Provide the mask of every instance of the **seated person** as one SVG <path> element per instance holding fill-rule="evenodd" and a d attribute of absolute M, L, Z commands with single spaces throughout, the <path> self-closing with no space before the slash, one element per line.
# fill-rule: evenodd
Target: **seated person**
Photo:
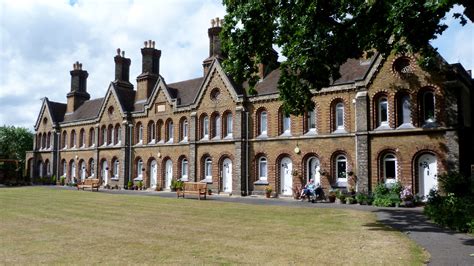
<path fill-rule="evenodd" d="M 302 201 L 303 200 L 307 195 L 308 199 L 314 192 L 316 188 L 315 184 L 313 179 L 310 179 L 308 183 L 306 185 L 302 191 L 300 196 Z"/>

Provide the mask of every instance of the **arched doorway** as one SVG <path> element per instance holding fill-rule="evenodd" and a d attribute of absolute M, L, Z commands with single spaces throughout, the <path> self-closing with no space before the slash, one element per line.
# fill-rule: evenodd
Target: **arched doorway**
<path fill-rule="evenodd" d="M 39 177 L 43 177 L 44 175 L 44 164 L 41 160 L 38 164 L 39 172 Z"/>
<path fill-rule="evenodd" d="M 314 156 L 313 156 L 308 159 L 306 167 L 307 167 L 306 172 L 307 170 L 307 181 L 313 179 L 315 184 L 319 184 L 321 183 L 320 174 L 319 169 L 320 171 L 320 162 L 318 158 Z"/>
<path fill-rule="evenodd" d="M 437 160 L 435 155 L 426 153 L 420 156 L 417 163 L 418 171 L 418 176 L 419 190 L 418 195 L 421 197 L 427 197 L 431 189 L 437 188 Z"/>
<path fill-rule="evenodd" d="M 167 190 L 169 190 L 171 185 L 172 175 L 172 161 L 169 159 L 168 159 L 165 164 L 165 184 L 164 188 Z"/>
<path fill-rule="evenodd" d="M 76 183 L 76 166 L 74 161 L 71 162 L 70 171 L 70 175 L 71 181 L 72 183 Z"/>
<path fill-rule="evenodd" d="M 227 193 L 231 193 L 232 191 L 232 162 L 230 158 L 227 158 L 223 160 L 222 165 L 222 183 L 223 187 L 222 191 Z"/>
<path fill-rule="evenodd" d="M 106 160 L 105 159 L 102 163 L 102 170 L 101 168 L 102 172 L 101 174 L 102 176 L 102 181 L 104 185 L 107 185 L 108 183 L 108 164 Z"/>
<path fill-rule="evenodd" d="M 289 157 L 285 157 L 281 160 L 280 165 L 280 180 L 281 184 L 280 187 L 281 191 L 279 192 L 283 195 L 290 196 L 292 195 L 292 181 L 293 183 L 292 176 L 292 162 L 290 158 Z"/>
<path fill-rule="evenodd" d="M 158 169 L 156 160 L 152 160 L 150 163 L 150 187 L 153 189 L 155 189 L 157 184 L 157 171 Z"/>
<path fill-rule="evenodd" d="M 86 178 L 86 170 L 85 161 L 81 161 L 80 164 L 80 176 L 81 180 L 85 180 Z"/>

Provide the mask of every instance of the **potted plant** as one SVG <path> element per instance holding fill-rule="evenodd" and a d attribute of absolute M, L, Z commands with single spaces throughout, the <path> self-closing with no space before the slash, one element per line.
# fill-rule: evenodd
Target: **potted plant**
<path fill-rule="evenodd" d="M 142 190 L 143 184 L 144 183 L 140 180 L 138 183 L 138 185 L 137 185 L 139 190 Z"/>
<path fill-rule="evenodd" d="M 267 186 L 264 188 L 265 192 L 266 198 L 270 198 L 271 194 L 273 190 L 271 186 Z"/>
<path fill-rule="evenodd" d="M 338 191 L 338 192 L 336 196 L 338 200 L 338 203 L 341 204 L 345 204 L 346 202 L 346 196 L 342 191 Z"/>
<path fill-rule="evenodd" d="M 412 192 L 411 186 L 407 186 L 403 188 L 403 189 L 400 193 L 400 197 L 403 202 L 405 207 L 410 207 L 414 206 L 413 202 L 414 200 L 414 196 Z"/>
<path fill-rule="evenodd" d="M 132 181 L 128 181 L 127 188 L 128 186 L 128 190 L 131 190 L 133 186 L 133 182 Z"/>
<path fill-rule="evenodd" d="M 359 205 L 366 205 L 367 203 L 367 195 L 363 193 L 360 193 L 356 194 L 355 198 Z"/>
<path fill-rule="evenodd" d="M 208 195 L 212 195 L 212 189 L 209 188 L 208 191 Z"/>
<path fill-rule="evenodd" d="M 66 180 L 65 176 L 61 176 L 60 179 L 60 183 L 63 187 L 65 184 L 65 180 Z"/>
<path fill-rule="evenodd" d="M 329 202 L 334 203 L 336 199 L 337 195 L 339 191 L 338 189 L 330 189 L 329 191 L 328 198 Z"/>
<path fill-rule="evenodd" d="M 301 194 L 301 190 L 302 190 L 300 186 L 295 186 L 297 187 L 292 187 L 293 198 L 296 200 L 300 199 Z"/>

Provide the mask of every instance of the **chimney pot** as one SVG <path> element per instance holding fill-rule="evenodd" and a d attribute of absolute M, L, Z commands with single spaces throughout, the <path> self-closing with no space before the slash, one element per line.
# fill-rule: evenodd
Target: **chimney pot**
<path fill-rule="evenodd" d="M 144 41 L 144 46 L 146 49 L 148 45 L 147 41 Z"/>
<path fill-rule="evenodd" d="M 125 57 L 125 51 L 122 51 L 122 57 Z"/>
<path fill-rule="evenodd" d="M 155 48 L 155 41 L 152 41 L 152 48 Z"/>
<path fill-rule="evenodd" d="M 215 20 L 213 19 L 211 19 L 211 27 L 214 27 L 215 25 Z"/>

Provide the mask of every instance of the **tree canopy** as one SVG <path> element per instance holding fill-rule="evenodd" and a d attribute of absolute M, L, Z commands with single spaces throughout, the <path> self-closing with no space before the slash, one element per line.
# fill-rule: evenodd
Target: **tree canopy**
<path fill-rule="evenodd" d="M 224 20 L 222 35 L 222 48 L 227 57 L 223 64 L 226 71 L 240 84 L 245 81 L 250 82 L 249 94 L 255 93 L 254 87 L 260 79 L 256 75 L 259 63 L 271 62 L 274 44 L 281 48 L 281 53 L 286 59 L 280 66 L 281 72 L 278 87 L 285 112 L 299 116 L 314 106 L 311 90 L 319 90 L 330 85 L 332 81 L 340 77 L 339 68 L 348 58 L 359 58 L 366 52 L 376 51 L 385 56 L 393 51 L 397 53 L 420 53 L 420 66 L 427 67 L 434 63 L 435 52 L 428 43 L 447 28 L 442 19 L 453 6 L 462 1 L 450 0 L 426 0 L 422 1 L 402 0 L 333 0 L 329 1 L 307 0 L 251 0 L 247 1 L 223 0 L 227 13 Z M 464 25 L 467 21 L 462 13 L 453 15 Z"/>
<path fill-rule="evenodd" d="M 25 161 L 26 151 L 33 149 L 33 135 L 28 129 L 19 127 L 9 126 L 2 126 L 0 129 L 0 156 L 1 156 L 7 159 L 15 159 Z"/>

